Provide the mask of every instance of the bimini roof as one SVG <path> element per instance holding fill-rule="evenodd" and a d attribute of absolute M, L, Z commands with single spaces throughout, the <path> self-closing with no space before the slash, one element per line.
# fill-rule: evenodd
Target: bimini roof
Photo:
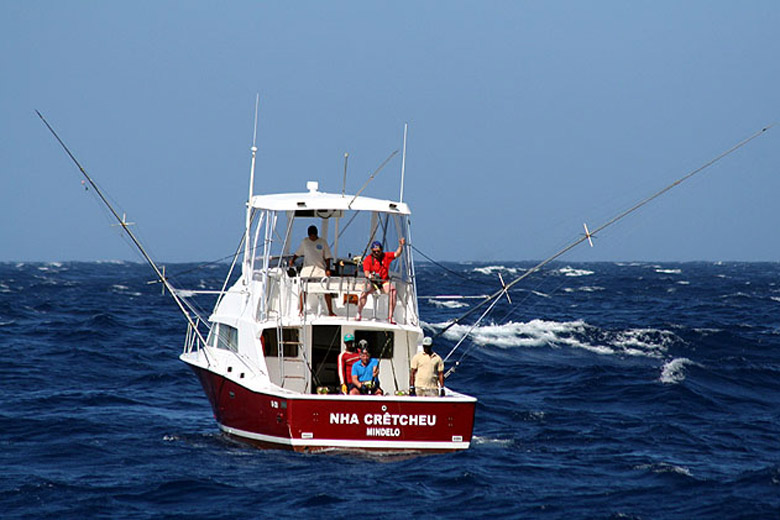
<path fill-rule="evenodd" d="M 256 209 L 264 209 L 276 211 L 334 210 L 371 211 L 407 215 L 411 213 L 406 203 L 360 196 L 327 193 L 318 191 L 318 183 L 311 181 L 307 183 L 308 192 L 298 193 L 286 193 L 267 195 L 256 195 L 252 197 L 252 207 Z"/>

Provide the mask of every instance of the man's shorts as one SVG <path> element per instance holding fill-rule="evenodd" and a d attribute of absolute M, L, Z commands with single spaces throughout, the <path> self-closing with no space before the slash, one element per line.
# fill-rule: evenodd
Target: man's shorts
<path fill-rule="evenodd" d="M 318 266 L 311 265 L 309 266 L 304 266 L 301 270 L 300 277 L 304 278 L 308 278 L 321 279 L 327 276 L 325 270 Z"/>

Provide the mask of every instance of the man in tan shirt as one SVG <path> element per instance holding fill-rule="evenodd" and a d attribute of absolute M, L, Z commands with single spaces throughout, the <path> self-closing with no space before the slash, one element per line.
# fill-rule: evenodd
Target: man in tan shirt
<path fill-rule="evenodd" d="M 422 342 L 423 348 L 423 352 L 419 352 L 413 357 L 411 362 L 410 383 L 410 395 L 415 395 L 426 397 L 445 396 L 444 381 L 444 366 L 442 358 L 432 350 L 432 339 L 429 337 L 425 337 Z"/>

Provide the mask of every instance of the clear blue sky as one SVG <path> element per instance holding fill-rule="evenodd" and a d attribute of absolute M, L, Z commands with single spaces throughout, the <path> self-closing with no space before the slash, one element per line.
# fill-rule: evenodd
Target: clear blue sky
<path fill-rule="evenodd" d="M 101 186 L 120 204 L 155 257 L 164 262 L 209 260 L 232 253 L 241 235 L 247 189 L 255 93 L 261 100 L 256 193 L 303 190 L 306 180 L 320 180 L 321 190 L 340 191 L 343 152 L 350 152 L 349 188 L 354 191 L 391 151 L 400 148 L 404 121 L 410 123 L 406 197 L 414 213 L 414 245 L 436 259 L 500 261 L 544 258 L 580 234 L 584 220 L 593 228 L 780 117 L 780 1 L 499 2 L 413 1 L 366 2 L 0 1 L 0 261 L 138 259 L 80 183 L 79 174 L 33 112 L 39 108 Z M 780 260 L 780 126 L 603 235 L 595 249 L 580 247 L 566 258 L 573 260 Z M 370 196 L 397 198 L 401 161 L 393 161 L 366 192 Z"/>

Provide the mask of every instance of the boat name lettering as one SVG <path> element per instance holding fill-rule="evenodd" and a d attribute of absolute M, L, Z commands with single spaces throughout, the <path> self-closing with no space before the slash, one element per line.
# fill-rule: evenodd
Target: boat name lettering
<path fill-rule="evenodd" d="M 366 431 L 366 436 L 372 436 L 395 437 L 400 437 L 400 428 L 385 428 L 369 427 Z"/>
<path fill-rule="evenodd" d="M 330 413 L 330 424 L 359 424 L 358 417 L 356 413 Z"/>
<path fill-rule="evenodd" d="M 380 414 L 369 414 L 363 415 L 363 424 L 370 426 L 435 426 L 437 421 L 437 415 L 419 414 L 392 414 L 388 413 Z M 355 413 L 337 413 L 331 412 L 329 418 L 329 424 L 345 424 L 354 425 L 359 424 L 358 415 Z"/>

